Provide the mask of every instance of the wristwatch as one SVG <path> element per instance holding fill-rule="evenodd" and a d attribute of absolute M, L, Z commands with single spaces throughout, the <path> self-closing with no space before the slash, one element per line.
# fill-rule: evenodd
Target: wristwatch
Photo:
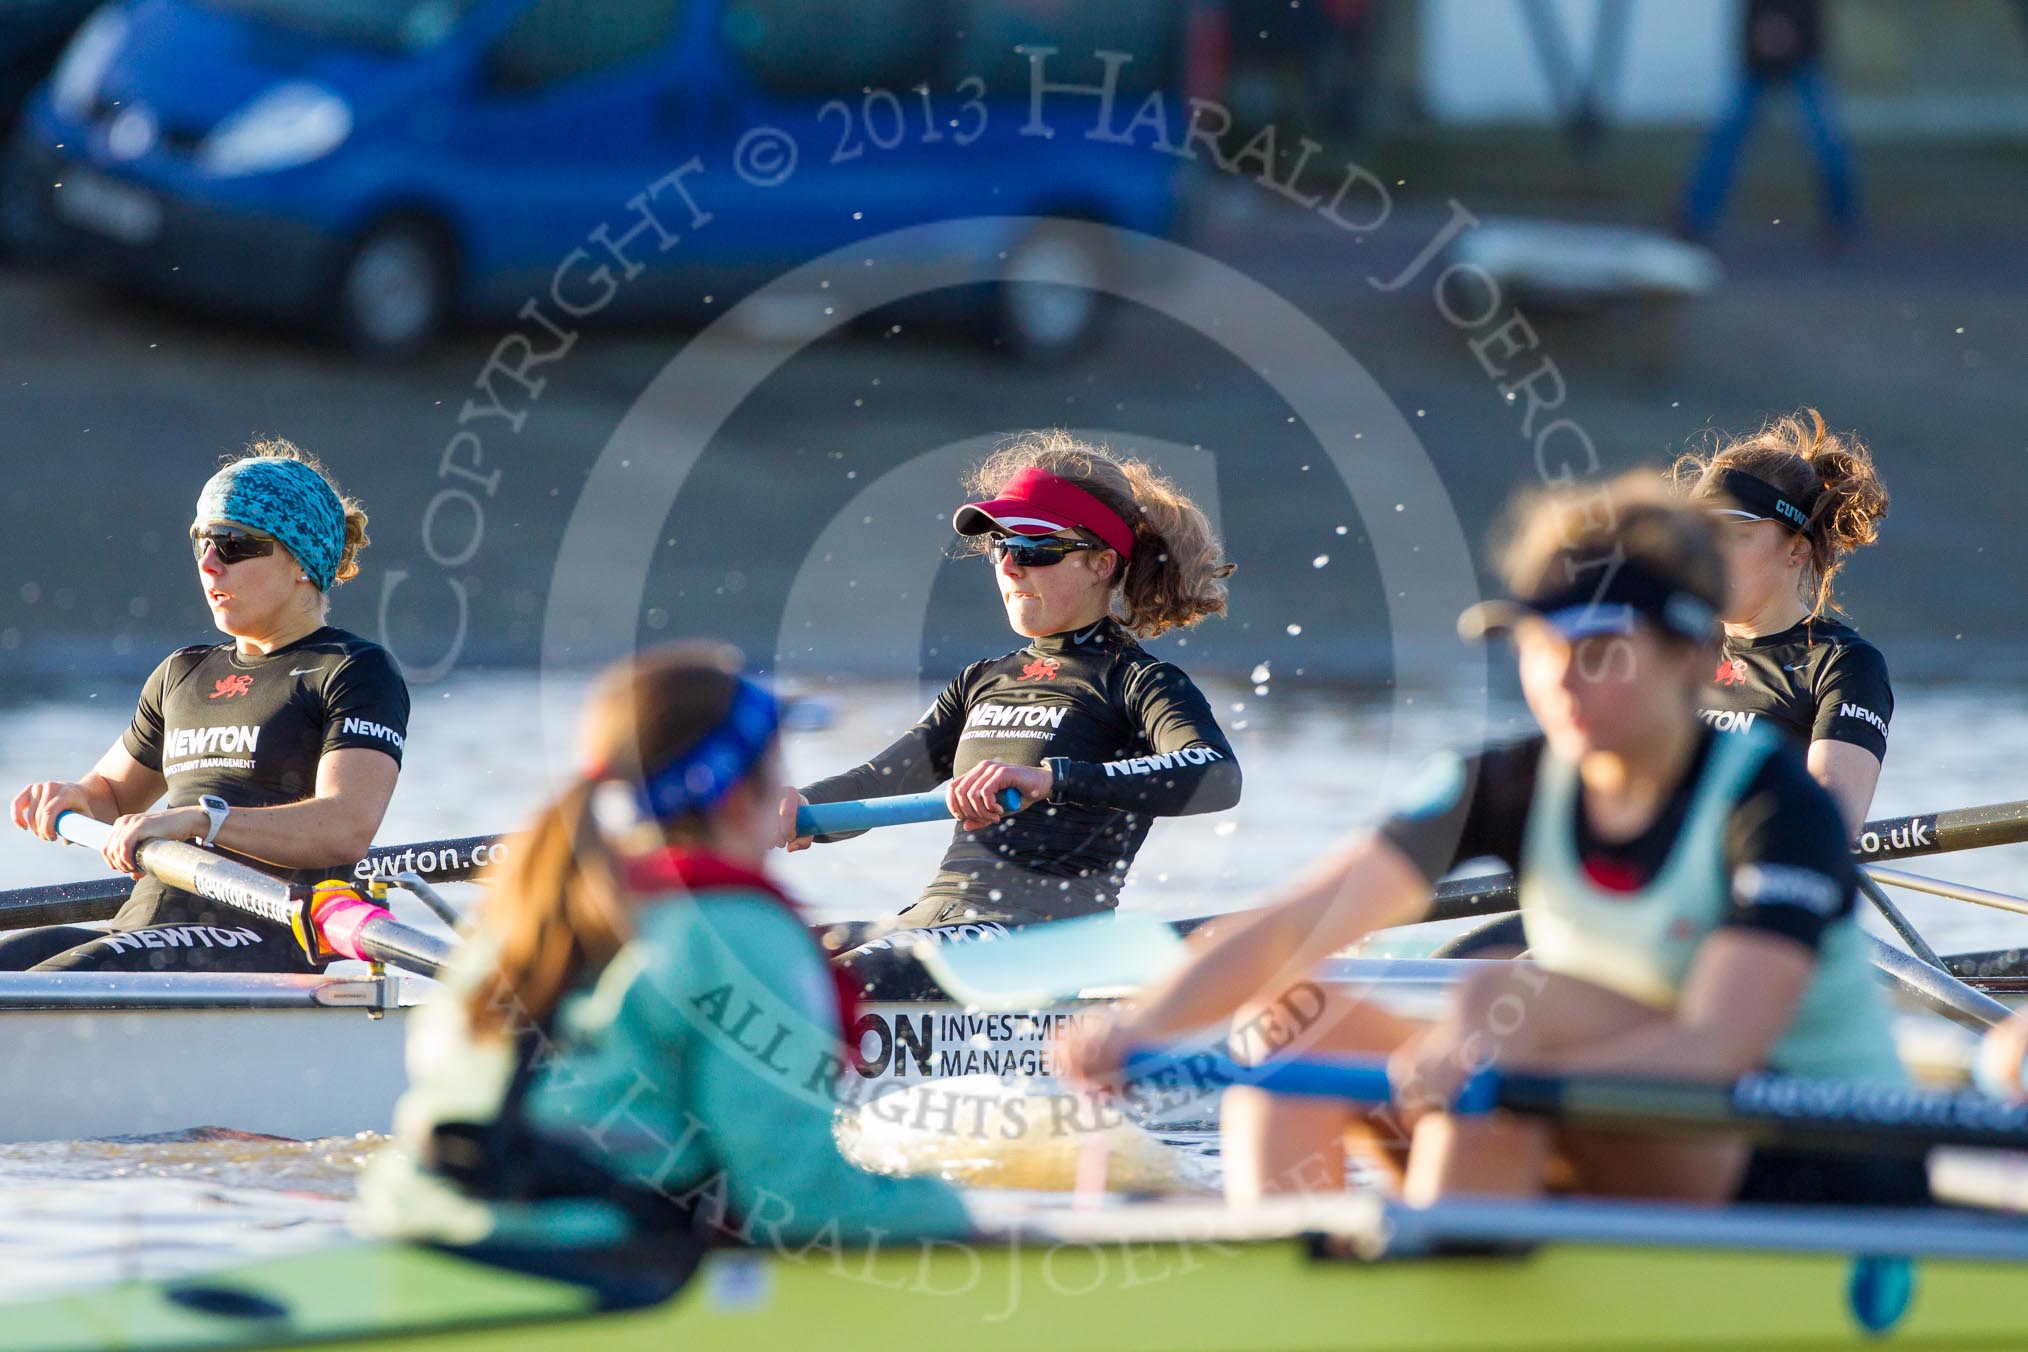
<path fill-rule="evenodd" d="M 208 794 L 200 796 L 199 804 L 209 816 L 209 829 L 199 843 L 207 847 L 212 846 L 230 811 L 230 805 L 222 798 L 216 795 Z"/>

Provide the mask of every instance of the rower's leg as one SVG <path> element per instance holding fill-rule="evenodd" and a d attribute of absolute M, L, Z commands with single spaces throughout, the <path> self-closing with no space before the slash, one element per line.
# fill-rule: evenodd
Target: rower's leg
<path fill-rule="evenodd" d="M 56 925 L 17 930 L 0 936 L 0 971 L 25 971 L 72 948 L 103 938 L 105 932 L 82 926 Z"/>
<path fill-rule="evenodd" d="M 1751 1147 L 1741 1138 L 1675 1139 L 1643 1134 L 1569 1130 L 1558 1134 L 1558 1151 L 1570 1166 L 1574 1191 L 1685 1202 L 1717 1202 L 1731 1199 L 1737 1192 L 1746 1169 Z"/>
<path fill-rule="evenodd" d="M 1541 1192 L 1549 1155 L 1550 1134 L 1546 1125 L 1502 1112 L 1466 1118 L 1450 1113 L 1431 1113 L 1417 1121 L 1401 1196 L 1411 1205 L 1424 1206 L 1449 1195 L 1533 1196 Z"/>
<path fill-rule="evenodd" d="M 1596 985 L 1519 963 L 1479 969 L 1461 983 L 1451 1010 L 1431 1036 L 1466 1062 L 1455 1067 L 1460 1074 L 1499 1064 L 1527 1066 L 1565 1049 L 1667 1017 L 1664 1013 Z M 1403 1191 L 1404 1200 L 1422 1206 L 1448 1195 L 1530 1196 L 1543 1190 L 1554 1138 L 1547 1124 L 1500 1113 L 1467 1118 L 1438 1111 L 1417 1120 Z"/>
<path fill-rule="evenodd" d="M 1343 1191 L 1347 1134 L 1386 1142 L 1399 1138 L 1391 1113 L 1377 1120 L 1340 1103 L 1273 1095 L 1249 1087 L 1226 1090 L 1221 1107 L 1221 1147 L 1226 1195 L 1233 1204 L 1244 1205 L 1269 1195 Z M 1239 1011 L 1232 1042 L 1235 1058 L 1256 1062 L 1272 1054 L 1384 1054 L 1421 1030 L 1424 1024 L 1396 1016 L 1379 1007 L 1306 983 L 1272 1000 Z"/>

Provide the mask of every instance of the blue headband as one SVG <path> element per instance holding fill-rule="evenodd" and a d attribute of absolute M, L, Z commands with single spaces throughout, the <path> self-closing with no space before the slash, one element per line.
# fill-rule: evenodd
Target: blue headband
<path fill-rule="evenodd" d="M 321 474 L 300 461 L 255 455 L 226 465 L 206 483 L 197 502 L 197 521 L 224 520 L 262 531 L 278 539 L 321 591 L 331 590 L 345 543 L 345 510 L 338 496 Z"/>
<path fill-rule="evenodd" d="M 753 770 L 773 740 L 779 723 L 779 708 L 772 694 L 754 683 L 741 677 L 728 716 L 686 752 L 646 776 L 638 791 L 639 807 L 652 819 L 665 822 L 683 815 L 708 811 Z"/>

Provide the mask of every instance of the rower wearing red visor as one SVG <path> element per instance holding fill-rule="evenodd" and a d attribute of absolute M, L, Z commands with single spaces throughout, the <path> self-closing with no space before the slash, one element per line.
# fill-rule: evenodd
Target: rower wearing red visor
<path fill-rule="evenodd" d="M 1229 563 L 1203 512 L 1153 467 L 1052 430 L 1025 435 L 988 458 L 966 481 L 975 499 L 957 510 L 953 525 L 971 550 L 989 558 L 1008 622 L 1025 646 L 965 668 L 914 726 L 866 763 L 807 786 L 790 800 L 819 803 L 916 793 L 945 784 L 957 826 L 937 874 L 901 918 L 923 927 L 983 921 L 1022 924 L 1110 910 L 1155 818 L 1227 810 L 1240 798 L 1241 770 L 1202 693 L 1180 668 L 1147 652 L 1138 641 L 1224 613 Z M 1022 810 L 1007 814 L 994 800 L 1010 786 L 1022 794 Z"/>

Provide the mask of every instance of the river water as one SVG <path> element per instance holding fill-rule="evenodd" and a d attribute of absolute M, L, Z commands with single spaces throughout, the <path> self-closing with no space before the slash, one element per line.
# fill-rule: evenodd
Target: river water
<path fill-rule="evenodd" d="M 161 1275 L 321 1241 L 339 1230 L 357 1166 L 375 1143 L 371 1137 L 293 1143 L 236 1136 L 228 1130 L 132 1141 L 0 1145 L 0 1298 L 134 1274 Z M 1243 803 L 1227 814 L 1158 823 L 1144 849 L 1124 904 L 1175 917 L 1234 909 L 1385 808 L 1390 744 L 1402 764 L 1457 741 L 1477 716 L 1470 701 L 1440 686 L 1394 700 L 1386 692 L 1280 691 L 1272 677 L 1258 685 L 1209 685 L 1247 775 Z M 469 674 L 418 691 L 405 768 L 380 840 L 417 841 L 510 829 L 541 801 L 567 758 L 567 740 L 541 735 L 539 680 L 530 673 Z M 1987 685 L 1902 686 L 1874 817 L 2028 798 L 2028 689 Z M 780 875 L 825 918 L 875 917 L 900 908 L 931 873 L 948 826 L 895 828 L 780 860 Z M 124 729 L 134 692 L 110 685 L 0 701 L 0 786 L 79 775 Z M 804 726 L 787 737 L 791 773 L 803 781 L 859 761 L 912 721 L 935 692 L 912 682 L 857 683 L 811 692 Z M 2028 944 L 2028 919 L 1907 893 L 1902 907 L 1941 952 Z M 0 877 L 9 886 L 100 876 L 94 857 L 0 829 Z M 2028 847 L 2016 846 L 1911 863 L 1911 869 L 2003 891 L 2017 890 L 2028 865 Z M 1497 702 L 1486 717 L 1494 729 L 1522 727 L 1519 709 Z M 1202 1159 L 1209 1140 L 1181 1137 L 1173 1147 Z M 566 707 L 581 683 L 562 681 L 549 707 Z"/>

